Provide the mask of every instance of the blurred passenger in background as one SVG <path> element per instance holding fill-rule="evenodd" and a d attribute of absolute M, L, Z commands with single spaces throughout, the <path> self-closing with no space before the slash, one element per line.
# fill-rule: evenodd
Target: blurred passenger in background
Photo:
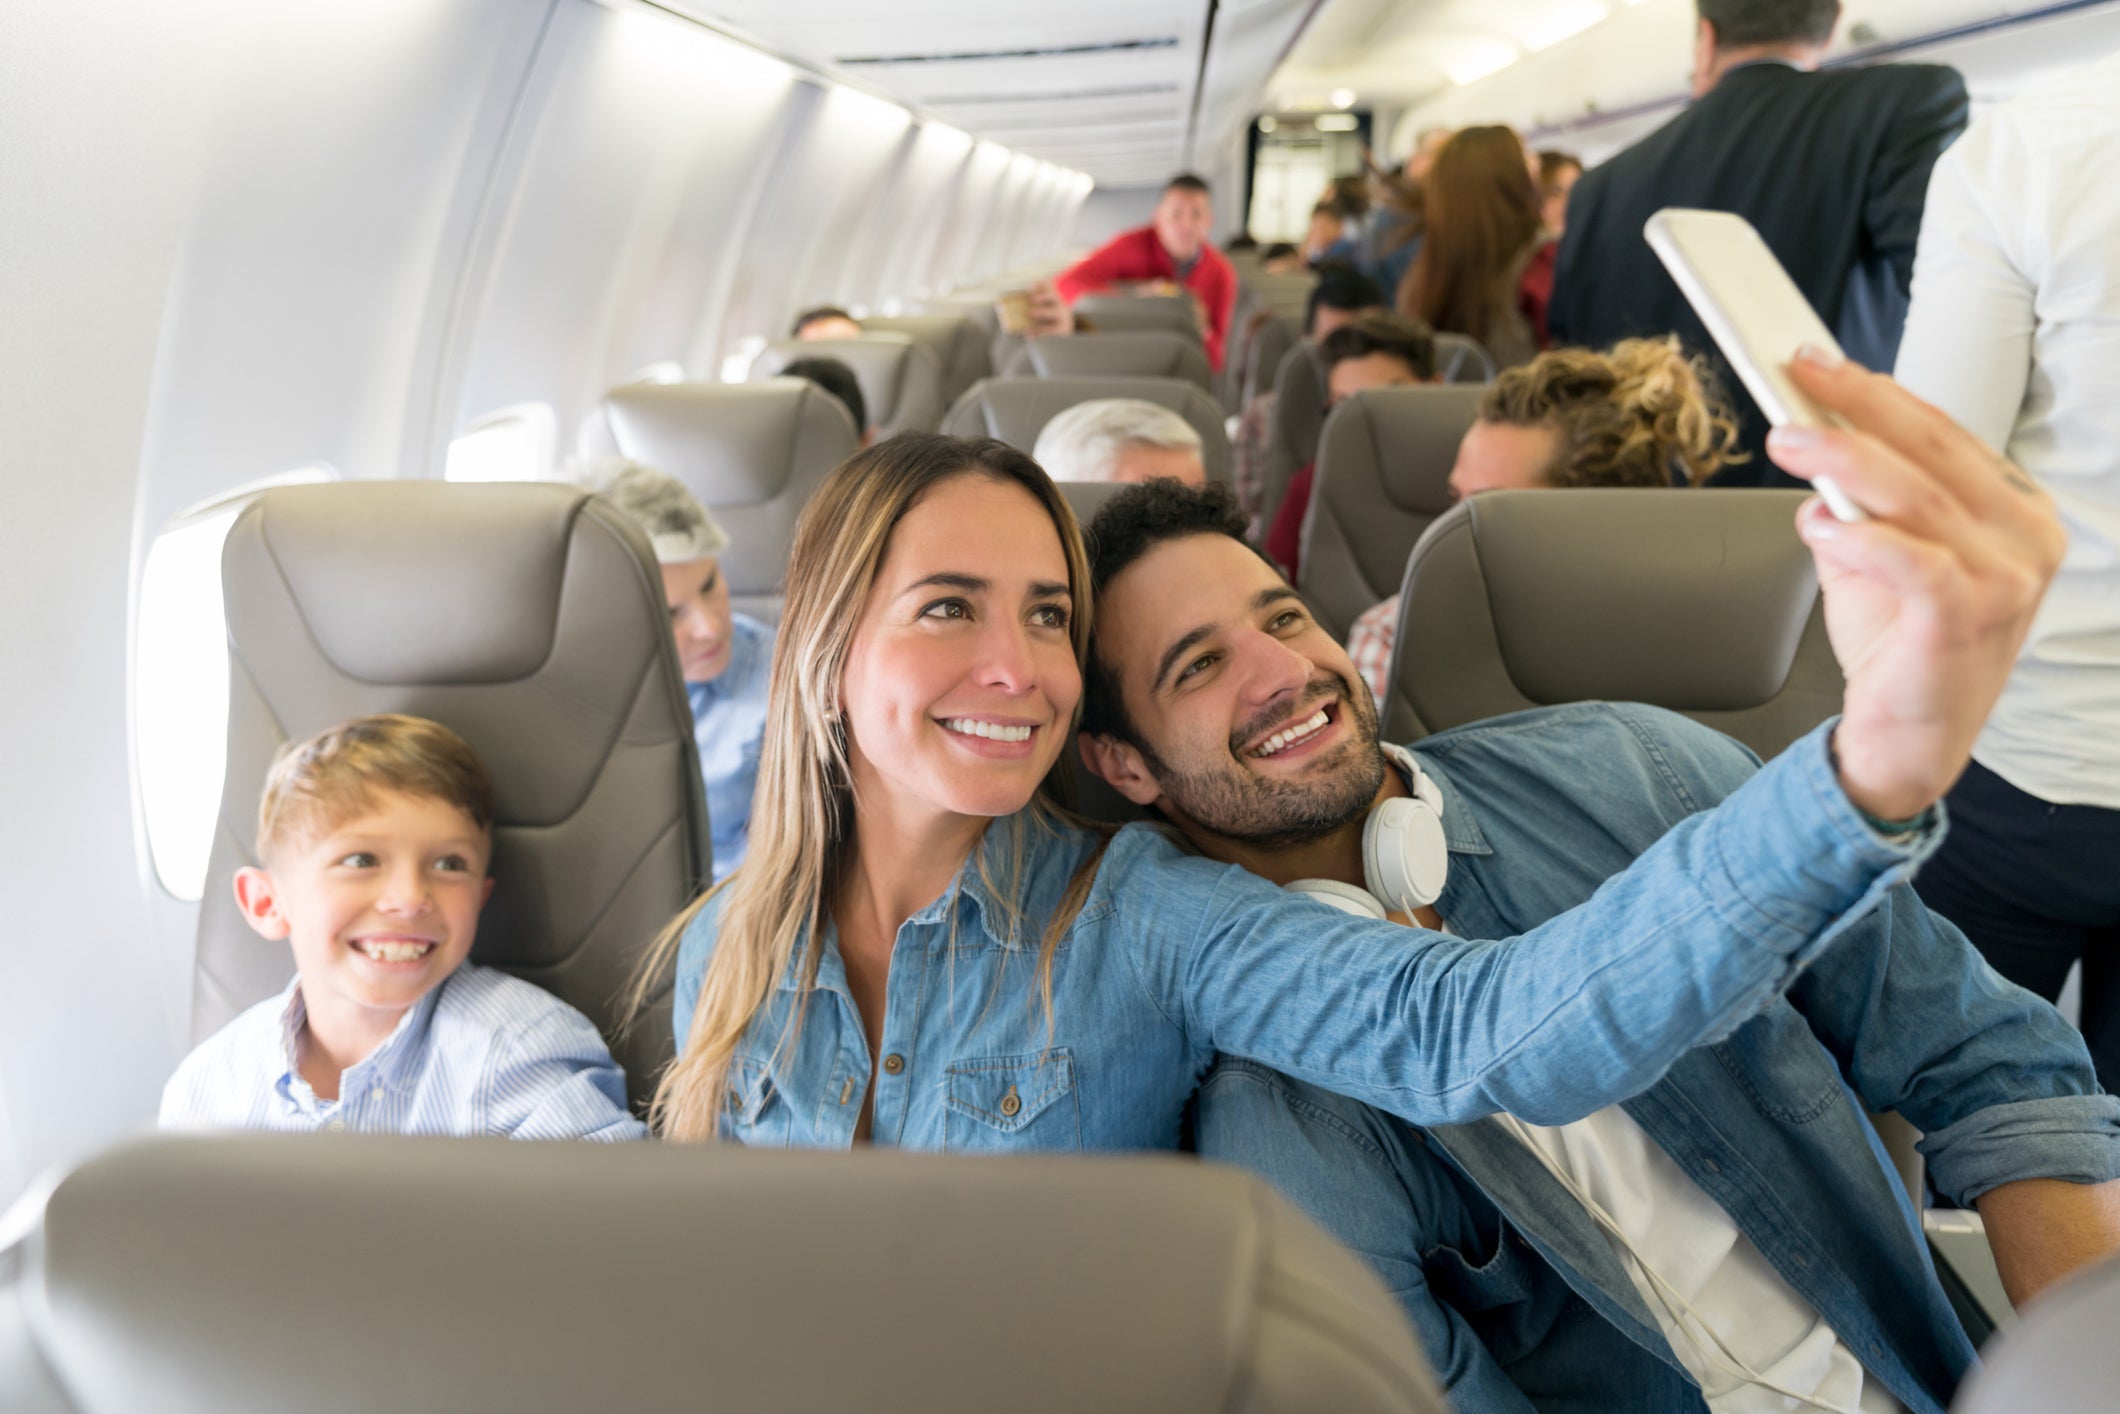
<path fill-rule="evenodd" d="M 1527 365 L 1505 371 L 1483 399 L 1477 418 L 1460 445 L 1449 482 L 1455 500 L 1494 490 L 1587 487 L 1665 487 L 1697 485 L 1737 456 L 1735 417 L 1705 363 L 1684 353 L 1675 339 L 1624 341 L 1606 353 L 1571 348 L 1548 351 Z M 1358 617 L 1349 632 L 1346 649 L 1380 705 L 1385 697 L 1401 599 L 1396 593 Z"/>
<path fill-rule="evenodd" d="M 857 338 L 863 333 L 862 325 L 847 311 L 837 307 L 825 306 L 807 310 L 797 316 L 792 326 L 791 337 L 801 340 L 827 340 Z"/>
<path fill-rule="evenodd" d="M 1465 335 L 1480 343 L 1503 368 L 1530 361 L 1545 343 L 1545 307 L 1552 288 L 1554 245 L 1542 230 L 1542 196 L 1534 180 L 1535 163 L 1512 128 L 1495 125 L 1462 129 L 1445 143 L 1424 186 L 1425 231 L 1420 251 L 1397 290 L 1398 311 L 1435 329 Z"/>
<path fill-rule="evenodd" d="M 1261 251 L 1261 270 L 1269 274 L 1297 273 L 1305 269 L 1303 255 L 1294 243 L 1278 241 L 1267 244 Z"/>
<path fill-rule="evenodd" d="M 1262 508 L 1264 469 L 1278 401 L 1278 369 L 1260 369 L 1257 374 L 1258 391 L 1241 412 L 1232 442 L 1232 477 L 1239 499 L 1247 514 L 1258 519 Z M 1304 336 L 1309 341 L 1319 341 L 1364 312 L 1384 310 L 1389 303 L 1382 289 L 1367 276 L 1347 266 L 1328 266 L 1321 271 L 1307 301 Z M 1293 350 L 1285 357 L 1306 357 Z"/>
<path fill-rule="evenodd" d="M 1381 171 L 1365 153 L 1376 192 L 1370 218 L 1365 227 L 1356 263 L 1387 291 L 1397 291 L 1419 250 L 1424 226 L 1423 182 L 1431 170 L 1436 155 L 1453 134 L 1449 128 L 1433 127 L 1423 131 L 1408 162 L 1396 172 Z"/>
<path fill-rule="evenodd" d="M 1557 238 L 1565 231 L 1567 204 L 1575 184 L 1583 173 L 1583 164 L 1575 155 L 1562 151 L 1548 150 L 1538 153 L 1539 175 L 1543 198 L 1542 223 L 1549 236 Z"/>
<path fill-rule="evenodd" d="M 732 610 L 717 556 L 729 545 L 728 536 L 692 494 L 672 476 L 632 461 L 615 461 L 594 469 L 582 482 L 611 502 L 646 534 L 658 560 L 680 668 L 694 717 L 696 744 L 707 796 L 715 881 L 725 878 L 744 858 L 758 772 L 774 633 L 768 626 Z"/>
<path fill-rule="evenodd" d="M 1059 275 L 1054 282 L 1060 297 L 1071 305 L 1082 296 L 1119 287 L 1190 292 L 1202 314 L 1202 342 L 1212 367 L 1220 372 L 1237 292 L 1236 274 L 1226 258 L 1207 241 L 1214 221 L 1209 186 L 1197 176 L 1186 174 L 1172 178 L 1162 191 L 1150 226 L 1125 232 Z"/>
<path fill-rule="evenodd" d="M 1382 310 L 1356 316 L 1321 341 L 1318 352 L 1327 372 L 1327 410 L 1363 390 L 1430 383 L 1435 379 L 1434 335 L 1422 322 Z M 1315 462 L 1294 473 L 1266 536 L 1266 554 L 1295 583 L 1299 577 L 1301 529 L 1310 502 L 1315 473 Z"/>
<path fill-rule="evenodd" d="M 1164 407 L 1141 399 L 1111 398 L 1083 402 L 1058 414 L 1040 431 L 1032 455 L 1054 481 L 1136 483 L 1168 477 L 1198 488 L 1206 483 L 1201 436 L 1183 417 Z"/>
<path fill-rule="evenodd" d="M 1307 339 L 1321 341 L 1363 313 L 1386 310 L 1388 301 L 1383 290 L 1373 280 L 1353 269 L 1345 267 L 1330 267 L 1322 271 L 1307 301 L 1304 334 Z"/>
<path fill-rule="evenodd" d="M 1697 0 L 1694 90 L 1697 101 L 1646 139 L 1585 174 L 1573 193 L 1556 270 L 1549 326 L 1560 342 L 1601 348 L 1628 337 L 1673 333 L 1724 370 L 1711 339 L 1641 234 L 1653 212 L 1669 206 L 1735 211 L 1753 224 L 1851 357 L 1871 368 L 1892 367 L 1901 337 L 1929 174 L 1939 154 L 1964 129 L 1969 111 L 1965 84 L 1955 69 L 1885 63 L 1818 73 L 1840 13 L 1836 0 Z M 1739 385 L 1731 386 L 1748 461 L 1721 473 L 1717 484 L 1796 485 L 1764 457 L 1766 418 Z"/>
<path fill-rule="evenodd" d="M 2012 460 L 2056 499 L 2070 543 L 2013 673 L 1974 748 L 1973 760 L 1948 797 L 1952 830 L 1917 879 L 1925 903 L 1958 925 L 2003 976 L 2053 1001 L 2078 960 L 2082 966 L 2081 1025 L 2103 1087 L 2120 1092 L 2120 403 L 2114 387 L 2120 356 L 2120 55 L 2044 83 L 1978 119 L 1936 165 L 1929 190 L 1898 377 Z"/>
<path fill-rule="evenodd" d="M 1313 267 L 1352 259 L 1356 250 L 1355 242 L 1349 237 L 1349 226 L 1341 209 L 1330 200 L 1321 200 L 1313 209 L 1301 252 L 1305 263 Z"/>
<path fill-rule="evenodd" d="M 869 423 L 865 399 L 855 374 L 845 363 L 837 359 L 822 357 L 809 357 L 791 361 L 781 369 L 781 376 L 802 378 L 819 386 L 839 400 L 847 409 L 859 434 L 861 447 L 867 447 L 876 439 L 877 429 Z"/>

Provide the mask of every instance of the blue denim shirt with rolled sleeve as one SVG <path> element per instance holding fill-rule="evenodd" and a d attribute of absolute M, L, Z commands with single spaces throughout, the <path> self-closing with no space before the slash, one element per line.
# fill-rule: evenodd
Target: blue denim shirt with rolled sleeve
<path fill-rule="evenodd" d="M 1185 1105 L 1218 1053 L 1249 1058 L 1425 1125 L 1462 1124 L 1505 1108 L 1539 1124 L 1565 1123 L 1648 1088 L 1693 1047 L 1730 1036 L 1901 885 L 1938 832 L 1887 842 L 1864 824 L 1837 784 L 1822 727 L 1736 789 L 1722 808 L 1682 819 L 1584 908 L 1481 941 L 1352 917 L 1186 851 L 1155 827 L 1133 824 L 1114 837 L 1053 957 L 1049 1016 L 1038 983 L 1041 935 L 1098 837 L 1029 810 L 996 822 L 951 887 L 897 930 L 880 1021 L 882 1061 L 874 1065 L 830 925 L 811 935 L 752 1018 L 734 1056 L 722 1133 L 750 1145 L 849 1146 L 873 1081 L 873 1141 L 933 1150 L 1167 1149 L 1177 1145 Z M 728 894 L 712 895 L 684 932 L 677 970 L 673 1023 L 686 1036 Z M 1605 751 L 1640 769 L 1641 712 L 1604 707 L 1571 766 L 1594 792 Z M 1714 744 L 1672 734 L 1663 768 L 1676 780 L 1708 769 L 1685 758 Z M 1473 741 L 1466 752 L 1507 754 Z"/>
<path fill-rule="evenodd" d="M 2091 1183 L 2120 1177 L 2120 1101 L 2100 1093 L 2081 1038 L 2047 1003 L 1998 977 L 1957 931 L 1896 882 L 1759 1014 L 1679 1058 L 1659 1081 L 1624 1099 L 1623 1110 L 1716 1202 L 1861 1361 L 1909 1409 L 1941 1414 L 1975 1355 L 1934 1276 L 1917 1215 L 1861 1111 L 1896 1110 L 1915 1125 L 1936 1188 L 1964 1205 L 2005 1182 L 2036 1177 Z M 1512 1135 L 1493 1123 L 1415 1125 L 1248 1060 L 1220 1062 L 1200 1092 L 1200 1152 L 1259 1172 L 1373 1264 L 1400 1296 L 1457 1408 L 1475 1414 L 1546 1409 L 1702 1410 L 1705 1406 L 1595 1222 Z M 1437 909 L 1453 932 L 1505 937 L 1574 908 L 1726 796 L 1734 801 L 1780 773 L 1804 780 L 1820 815 L 1834 809 L 1817 737 L 1798 743 L 1762 771 L 1738 744 L 1683 719 L 1645 709 L 1587 705 L 1518 714 L 1427 738 L 1412 750 L 1443 786 L 1451 872 Z M 1756 816 L 1752 840 L 1698 861 L 1744 897 L 1780 926 L 1803 926 L 1740 880 L 1799 846 Z M 1665 978 L 1674 1002 L 1693 984 L 1675 967 Z M 1656 1004 L 1638 995 L 1621 1003 L 1626 1019 Z"/>
<path fill-rule="evenodd" d="M 686 683 L 695 729 L 695 740 L 707 797 L 714 880 L 726 878 L 742 860 L 747 850 L 749 817 L 756 788 L 764 731 L 774 630 L 738 612 L 731 615 L 731 660 L 721 673 L 707 683 Z"/>

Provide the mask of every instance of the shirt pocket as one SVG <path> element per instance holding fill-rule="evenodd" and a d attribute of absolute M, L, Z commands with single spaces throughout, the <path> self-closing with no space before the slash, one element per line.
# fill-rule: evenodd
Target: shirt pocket
<path fill-rule="evenodd" d="M 739 1057 L 732 1062 L 729 1074 L 730 1106 L 724 1120 L 724 1137 L 749 1147 L 787 1147 L 789 1143 L 789 1108 L 765 1063 Z"/>
<path fill-rule="evenodd" d="M 1028 1054 L 967 1059 L 949 1065 L 944 1078 L 946 1101 L 944 1147 L 946 1151 L 969 1152 L 1013 1149 L 1080 1150 L 1081 1140 L 1078 1105 L 1074 1089 L 1072 1052 L 1068 1047 L 1054 1047 Z"/>

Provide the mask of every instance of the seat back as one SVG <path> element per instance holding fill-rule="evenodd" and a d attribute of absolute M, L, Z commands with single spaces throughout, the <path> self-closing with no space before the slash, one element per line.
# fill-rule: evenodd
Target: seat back
<path fill-rule="evenodd" d="M 2104 1414 L 2114 1406 L 2114 1391 L 2120 1387 L 2120 1345 L 2113 1337 L 2120 1324 L 2120 1258 L 2111 1258 L 2066 1280 L 2026 1308 L 2021 1321 L 1981 1348 L 1981 1360 L 1950 1406 L 1953 1414 Z"/>
<path fill-rule="evenodd" d="M 1247 406 L 1254 398 L 1274 389 L 1282 364 L 1292 349 L 1304 342 L 1301 325 L 1296 321 L 1277 314 L 1263 313 L 1252 330 L 1245 366 L 1241 372 L 1240 407 Z"/>
<path fill-rule="evenodd" d="M 790 363 L 803 358 L 832 358 L 848 365 L 861 389 L 870 422 L 883 437 L 905 430 L 934 431 L 948 405 L 943 396 L 943 366 L 931 350 L 916 343 L 910 335 L 897 333 L 866 333 L 856 339 L 786 340 L 768 345 L 753 364 L 749 377 L 754 380 L 775 376 Z"/>
<path fill-rule="evenodd" d="M 585 424 L 581 449 L 588 455 L 622 455 L 663 471 L 685 484 L 728 532 L 732 544 L 718 557 L 735 609 L 777 623 L 795 522 L 812 492 L 830 471 L 858 449 L 859 439 L 851 417 L 840 400 L 805 379 L 774 378 L 750 384 L 631 385 L 611 391 Z"/>
<path fill-rule="evenodd" d="M 977 381 L 992 374 L 988 332 L 981 322 L 965 315 L 933 314 L 926 315 L 872 316 L 862 321 L 865 332 L 905 334 L 932 354 L 941 368 L 941 396 L 945 408 Z"/>
<path fill-rule="evenodd" d="M 1434 354 L 1436 375 L 1445 384 L 1492 383 L 1498 375 L 1494 359 L 1480 343 L 1466 335 L 1444 332 L 1434 334 Z"/>
<path fill-rule="evenodd" d="M 1262 524 L 1270 527 L 1293 477 L 1302 467 L 1316 462 L 1327 396 L 1325 371 L 1315 342 L 1304 339 L 1286 351 L 1272 376 L 1275 398 L 1270 414 L 1260 482 L 1260 511 Z"/>
<path fill-rule="evenodd" d="M 961 397 L 946 418 L 942 430 L 953 437 L 994 437 L 1028 453 L 1033 450 L 1039 433 L 1055 415 L 1081 402 L 1109 398 L 1131 398 L 1147 401 L 1177 412 L 1201 435 L 1203 460 L 1209 479 L 1228 485 L 1231 479 L 1231 451 L 1218 402 L 1194 384 L 1176 379 L 1105 377 L 1057 377 L 1053 378 L 998 378 L 985 380 Z"/>
<path fill-rule="evenodd" d="M 1794 530 L 1794 514 L 1805 493 L 1796 491 L 1600 488 L 1483 493 L 1450 512 L 1423 538 L 1406 565 L 1385 720 L 1389 740 L 1408 740 L 1463 723 L 1537 706 L 1593 699 L 1645 702 L 1682 713 L 1770 757 L 1839 709 L 1843 682 L 1825 632 L 1813 561 Z"/>
<path fill-rule="evenodd" d="M 1148 377 L 1180 379 L 1213 394 L 1214 375 L 1198 340 L 1161 329 L 1026 339 L 1001 372 L 1004 377 Z"/>
<path fill-rule="evenodd" d="M 1448 483 L 1459 441 L 1472 422 L 1484 389 L 1478 387 L 1423 385 L 1365 391 L 1334 408 L 1321 433 L 1311 500 L 1303 526 L 1299 588 L 1328 630 L 1343 637 L 1357 616 L 1393 592 L 1416 540 L 1452 504 Z"/>
<path fill-rule="evenodd" d="M 848 1154 L 750 1152 L 733 1146 L 538 1144 L 365 1135 L 161 1137 L 119 1148 L 80 1166 L 23 1217 L 23 1237 L 0 1253 L 0 1405 L 15 1414 L 262 1414 L 293 1409 L 491 1410 L 559 1414 L 591 1409 L 872 1410 L 890 1414 L 971 1414 L 1004 1405 L 1016 1413 L 1442 1414 L 1447 1408 L 1400 1308 L 1368 1268 L 1254 1176 L 1167 1157 L 963 1159 L 872 1150 Z"/>
<path fill-rule="evenodd" d="M 394 480 L 272 489 L 241 512 L 225 541 L 222 566 L 231 666 L 227 761 L 198 934 L 191 1036 L 200 1040 L 285 985 L 294 972 L 289 948 L 252 934 L 231 899 L 235 869 L 257 864 L 256 801 L 278 748 L 355 715 L 396 711 L 438 720 L 463 736 L 485 761 L 496 786 L 492 897 L 482 914 L 472 958 L 540 985 L 588 1015 L 610 1041 L 638 1100 L 671 1052 L 667 1005 L 655 1005 L 622 1040 L 620 999 L 648 942 L 711 875 L 706 807 L 691 726 L 658 574 L 644 536 L 612 507 L 575 487 L 550 483 L 457 484 Z"/>
<path fill-rule="evenodd" d="M 1191 297 L 1183 294 L 1165 295 L 1090 294 L 1079 297 L 1071 306 L 1077 318 L 1088 322 L 1094 332 L 1160 331 L 1178 333 L 1200 341 L 1200 330 Z"/>

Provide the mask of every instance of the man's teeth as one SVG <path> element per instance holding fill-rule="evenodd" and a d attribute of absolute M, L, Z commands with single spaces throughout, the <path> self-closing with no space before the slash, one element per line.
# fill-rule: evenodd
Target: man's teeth
<path fill-rule="evenodd" d="M 1283 729 L 1275 734 L 1253 752 L 1254 756 L 1261 758 L 1269 757 L 1323 728 L 1329 720 L 1327 711 L 1322 708 L 1311 717 Z"/>
<path fill-rule="evenodd" d="M 963 734 L 1006 742 L 1026 742 L 1032 734 L 1033 728 L 1028 725 L 1003 725 L 971 719 L 946 719 L 942 724 L 948 729 Z"/>
<path fill-rule="evenodd" d="M 433 948 L 434 944 L 430 942 L 409 941 L 360 940 L 356 945 L 365 955 L 378 962 L 401 962 L 415 960 L 423 956 Z"/>

